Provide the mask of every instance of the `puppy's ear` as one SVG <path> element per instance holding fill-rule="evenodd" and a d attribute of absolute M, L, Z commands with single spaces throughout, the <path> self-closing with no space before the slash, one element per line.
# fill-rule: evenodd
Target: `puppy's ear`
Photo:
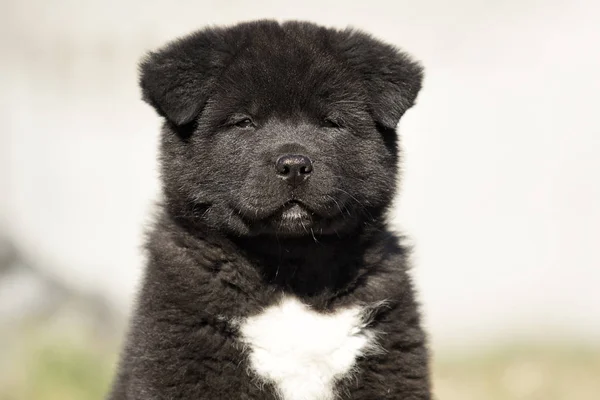
<path fill-rule="evenodd" d="M 149 53 L 142 61 L 140 65 L 140 84 L 144 100 L 155 108 L 158 114 L 178 126 L 191 122 L 201 111 L 211 92 L 215 78 L 224 65 L 229 54 L 225 39 L 219 30 L 204 30 L 175 41 L 158 51 Z"/>
<path fill-rule="evenodd" d="M 355 30 L 349 29 L 341 32 L 336 46 L 343 56 L 348 65 L 361 75 L 368 95 L 370 109 L 375 120 L 386 128 L 395 129 L 402 115 L 413 105 L 422 85 L 423 69 L 419 63 L 413 60 L 406 54 L 391 46 L 373 38 L 367 34 Z"/>

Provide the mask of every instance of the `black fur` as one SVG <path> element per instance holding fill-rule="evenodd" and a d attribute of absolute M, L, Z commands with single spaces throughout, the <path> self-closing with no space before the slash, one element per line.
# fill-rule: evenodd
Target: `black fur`
<path fill-rule="evenodd" d="M 369 311 L 369 324 L 380 333 L 379 342 L 386 352 L 358 359 L 356 375 L 337 384 L 339 399 L 430 399 L 428 356 L 425 338 L 407 269 L 407 250 L 385 224 L 384 217 L 394 194 L 397 177 L 398 150 L 395 128 L 401 116 L 413 104 L 421 86 L 422 68 L 405 54 L 359 31 L 326 29 L 309 23 L 260 21 L 223 28 L 206 29 L 176 41 L 142 61 L 140 82 L 145 100 L 164 118 L 160 161 L 165 200 L 147 243 L 149 262 L 110 399 L 276 399 L 272 386 L 259 384 L 247 367 L 247 361 L 233 321 L 256 314 L 285 294 L 293 294 L 316 309 L 326 313 L 344 306 L 387 301 L 386 305 Z M 303 185 L 293 189 L 273 171 L 276 158 L 285 153 L 304 154 L 313 161 L 314 171 Z M 301 209 L 302 218 L 283 218 L 282 209 Z"/>

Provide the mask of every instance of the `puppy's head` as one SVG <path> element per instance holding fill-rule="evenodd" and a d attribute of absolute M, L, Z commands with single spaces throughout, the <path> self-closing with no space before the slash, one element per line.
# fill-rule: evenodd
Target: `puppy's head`
<path fill-rule="evenodd" d="M 157 52 L 150 53 L 141 65 L 141 84 L 144 98 L 164 119 L 161 157 L 162 175 L 167 209 L 171 214 L 230 234 L 241 235 L 276 235 L 287 236 L 345 234 L 356 229 L 369 218 L 378 218 L 391 202 L 396 182 L 397 166 L 396 125 L 405 111 L 412 106 L 421 86 L 422 68 L 405 54 L 362 33 L 352 30 L 337 31 L 306 23 L 259 21 L 222 29 L 203 30 L 172 43 Z"/>

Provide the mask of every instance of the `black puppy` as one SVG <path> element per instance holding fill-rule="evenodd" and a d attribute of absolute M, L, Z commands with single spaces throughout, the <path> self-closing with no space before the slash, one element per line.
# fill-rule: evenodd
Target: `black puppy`
<path fill-rule="evenodd" d="M 430 399 L 428 353 L 410 278 L 407 274 L 407 251 L 383 221 L 396 187 L 398 156 L 396 125 L 405 111 L 412 106 L 421 86 L 422 68 L 405 54 L 359 31 L 326 29 L 309 23 L 261 21 L 199 31 L 149 55 L 141 65 L 141 84 L 144 98 L 164 119 L 160 160 L 165 201 L 148 240 L 149 262 L 110 399 L 280 399 L 284 400 L 383 399 Z"/>

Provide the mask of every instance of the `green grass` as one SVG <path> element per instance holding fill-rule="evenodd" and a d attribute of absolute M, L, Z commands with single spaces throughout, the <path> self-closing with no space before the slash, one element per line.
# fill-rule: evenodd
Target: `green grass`
<path fill-rule="evenodd" d="M 116 361 L 116 346 L 103 343 L 92 336 L 73 337 L 72 332 L 67 338 L 53 333 L 46 335 L 45 332 L 26 330 L 17 337 L 13 336 L 10 345 L 4 355 L 5 359 L 0 362 L 0 400 L 96 400 L 103 399 L 109 387 Z"/>
<path fill-rule="evenodd" d="M 518 345 L 501 346 L 476 353 L 450 354 L 439 351 L 436 355 L 434 365 L 434 389 L 437 400 L 598 400 L 600 392 L 600 349 L 593 349 L 566 344 L 544 345 L 528 345 L 522 343 Z M 50 329 L 37 325 L 6 336 L 0 332 L 0 341 L 3 345 L 0 360 L 0 400 L 99 400 L 104 398 L 109 387 L 116 361 L 117 345 L 115 341 L 102 340 L 97 333 L 80 327 L 71 329 Z"/>
<path fill-rule="evenodd" d="M 565 343 L 544 345 L 536 344 L 521 344 L 515 345 L 503 345 L 478 354 L 468 354 L 448 356 L 440 355 L 434 366 L 434 383 L 436 395 L 439 399 L 482 400 L 596 400 L 600 398 L 600 348 L 593 349 Z"/>

